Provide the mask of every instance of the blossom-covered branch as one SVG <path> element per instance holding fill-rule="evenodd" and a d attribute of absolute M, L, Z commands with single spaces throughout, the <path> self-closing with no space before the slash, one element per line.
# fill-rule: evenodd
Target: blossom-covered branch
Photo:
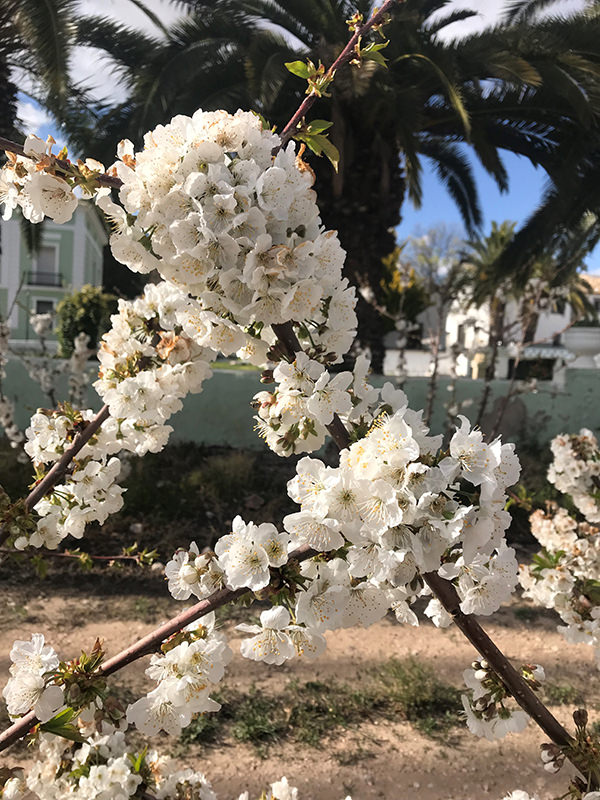
<path fill-rule="evenodd" d="M 149 654 L 159 651 L 164 641 L 199 619 L 249 593 L 250 588 L 241 588 L 234 590 L 226 588 L 217 591 L 169 620 L 114 656 L 99 665 L 98 674 L 102 676 L 112 675 L 124 667 Z M 24 737 L 39 721 L 32 710 L 0 734 L 0 752 Z M 305 545 L 290 553 L 289 558 L 300 563 L 314 555 L 314 550 Z"/>

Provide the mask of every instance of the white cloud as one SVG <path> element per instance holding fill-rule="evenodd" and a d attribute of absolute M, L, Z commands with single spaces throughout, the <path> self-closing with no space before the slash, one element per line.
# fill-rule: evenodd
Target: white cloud
<path fill-rule="evenodd" d="M 24 130 L 29 133 L 34 133 L 38 136 L 40 130 L 53 122 L 52 117 L 46 111 L 29 100 L 20 99 L 17 104 L 17 114 L 20 121 L 22 122 Z"/>
<path fill-rule="evenodd" d="M 491 26 L 500 19 L 503 11 L 509 4 L 510 0 L 452 0 L 444 8 L 442 12 L 435 15 L 440 18 L 446 16 L 454 10 L 465 9 L 471 9 L 477 11 L 477 16 L 449 25 L 443 35 L 445 39 L 461 38 Z M 544 14 L 558 13 L 567 14 L 576 12 L 585 7 L 587 0 L 557 0 L 554 4 L 548 7 Z"/>
<path fill-rule="evenodd" d="M 120 84 L 112 60 L 96 49 L 87 47 L 76 47 L 72 55 L 71 74 L 79 84 L 89 89 L 91 97 L 95 100 L 117 103 L 125 99 L 126 91 Z M 109 17 L 129 27 L 159 37 L 163 36 L 161 31 L 148 16 L 132 3 L 118 0 L 79 0 L 78 11 L 81 15 Z M 167 27 L 182 16 L 182 11 L 166 0 L 145 0 L 145 4 L 161 21 Z"/>

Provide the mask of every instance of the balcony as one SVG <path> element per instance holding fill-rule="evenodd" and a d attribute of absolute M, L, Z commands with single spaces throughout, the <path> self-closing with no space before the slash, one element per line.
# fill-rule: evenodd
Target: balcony
<path fill-rule="evenodd" d="M 61 273 L 42 271 L 27 271 L 25 277 L 27 285 L 33 286 L 56 287 L 63 287 L 63 279 Z"/>

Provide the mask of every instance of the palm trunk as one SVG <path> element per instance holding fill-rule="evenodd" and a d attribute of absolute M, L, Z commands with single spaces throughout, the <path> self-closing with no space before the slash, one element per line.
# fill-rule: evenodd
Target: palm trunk
<path fill-rule="evenodd" d="M 396 245 L 394 230 L 400 221 L 400 211 L 405 185 L 397 148 L 379 134 L 373 137 L 373 129 L 367 130 L 358 118 L 345 126 L 333 125 L 332 137 L 341 154 L 340 173 L 336 174 L 326 159 L 312 159 L 311 163 L 317 175 L 317 185 L 322 219 L 325 227 L 338 231 L 340 241 L 347 254 L 344 273 L 352 285 L 368 286 L 374 292 L 377 302 L 382 274 L 382 260 L 392 252 Z M 357 307 L 359 343 L 371 351 L 373 373 L 381 373 L 383 369 L 385 325 L 379 313 L 360 297 Z"/>
<path fill-rule="evenodd" d="M 486 367 L 484 379 L 484 388 L 481 399 L 476 420 L 476 425 L 480 425 L 486 412 L 489 399 L 491 392 L 491 383 L 495 376 L 496 366 L 498 357 L 499 349 L 503 334 L 505 303 L 499 299 L 494 299 L 491 304 L 492 316 L 492 328 L 490 334 L 489 344 L 491 347 L 490 359 Z"/>
<path fill-rule="evenodd" d="M 426 408 L 424 416 L 424 422 L 428 425 L 430 425 L 434 407 L 437 388 L 439 365 L 439 359 L 440 347 L 445 321 L 444 308 L 443 303 L 439 309 L 437 326 L 432 347 L 432 372 L 428 384 L 428 392 Z"/>

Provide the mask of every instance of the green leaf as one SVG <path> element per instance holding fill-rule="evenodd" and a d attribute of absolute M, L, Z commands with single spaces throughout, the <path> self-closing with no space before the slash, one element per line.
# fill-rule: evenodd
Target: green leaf
<path fill-rule="evenodd" d="M 332 127 L 333 122 L 325 120 L 313 120 L 308 124 L 306 129 L 308 133 L 313 134 L 318 134 L 322 133 Z"/>
<path fill-rule="evenodd" d="M 363 60 L 372 60 L 384 67 L 387 68 L 387 60 L 380 51 L 388 46 L 389 42 L 387 41 L 382 43 L 369 43 L 366 47 L 362 48 L 360 54 Z"/>
<path fill-rule="evenodd" d="M 308 65 L 305 62 L 297 60 L 299 61 L 285 62 L 285 66 L 290 73 L 304 79 L 308 79 L 312 73 Z"/>
<path fill-rule="evenodd" d="M 69 707 L 54 716 L 48 721 L 39 725 L 39 729 L 57 736 L 76 742 L 83 743 L 85 740 L 77 728 L 71 724 L 71 720 L 77 715 L 73 708 Z"/>
<path fill-rule="evenodd" d="M 331 162 L 337 173 L 339 162 L 339 151 L 328 139 L 325 135 L 320 134 L 300 133 L 295 138 L 305 143 L 310 150 L 318 156 L 325 155 Z"/>
<path fill-rule="evenodd" d="M 471 126 L 469 115 L 463 103 L 458 87 L 448 79 L 440 67 L 436 64 L 428 57 L 420 53 L 413 53 L 411 54 L 405 54 L 394 60 L 397 62 L 407 59 L 419 59 L 425 61 L 435 72 L 444 86 L 451 104 L 461 120 L 467 139 L 470 136 Z"/>
<path fill-rule="evenodd" d="M 327 138 L 321 137 L 323 138 L 322 147 L 323 154 L 329 159 L 336 172 L 338 172 L 340 155 L 338 150 Z"/>
<path fill-rule="evenodd" d="M 261 122 L 261 123 L 263 130 L 270 130 L 274 129 L 265 117 L 260 113 L 253 110 L 251 110 L 251 114 L 252 112 Z"/>
<path fill-rule="evenodd" d="M 41 555 L 37 555 L 32 558 L 32 563 L 36 571 L 37 576 L 42 580 L 47 576 L 48 566 L 46 560 Z"/>

